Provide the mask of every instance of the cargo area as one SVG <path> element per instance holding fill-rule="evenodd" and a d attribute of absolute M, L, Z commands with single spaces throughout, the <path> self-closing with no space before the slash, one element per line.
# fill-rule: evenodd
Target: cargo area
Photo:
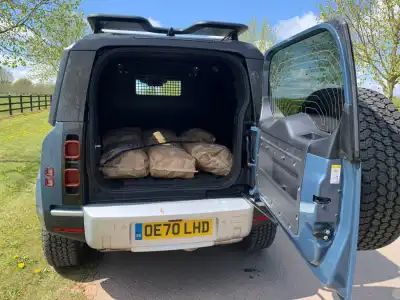
<path fill-rule="evenodd" d="M 251 110 L 249 105 L 250 91 L 247 75 L 240 58 L 221 52 L 215 52 L 166 49 L 153 52 L 136 49 L 116 49 L 100 54 L 91 77 L 93 82 L 90 87 L 87 111 L 88 125 L 86 133 L 86 147 L 88 178 L 91 192 L 95 191 L 99 194 L 125 194 L 135 192 L 147 193 L 165 191 L 212 190 L 225 189 L 236 184 L 246 164 L 246 156 L 241 152 L 244 141 L 244 124 L 246 119 L 251 117 Z M 173 131 L 178 137 L 190 128 L 200 128 L 214 135 L 217 144 L 225 146 L 232 152 L 232 168 L 228 175 L 220 176 L 197 169 L 193 178 L 155 178 L 149 175 L 141 178 L 106 178 L 100 170 L 100 162 L 105 150 L 104 138 L 109 132 L 132 127 L 139 128 L 143 131 L 162 129 Z M 148 151 L 149 147 L 142 150 Z"/>

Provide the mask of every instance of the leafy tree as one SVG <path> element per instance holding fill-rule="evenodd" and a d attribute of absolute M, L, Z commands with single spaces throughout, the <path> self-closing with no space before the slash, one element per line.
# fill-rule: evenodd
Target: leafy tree
<path fill-rule="evenodd" d="M 81 0 L 8 0 L 0 2 L 0 62 L 4 65 L 12 67 L 30 65 L 40 80 L 46 80 L 52 77 L 56 74 L 58 68 L 58 64 L 62 50 L 84 34 L 88 27 L 83 19 L 82 14 L 76 13 Z"/>
<path fill-rule="evenodd" d="M 248 27 L 249 27 L 248 31 L 241 35 L 240 36 L 240 40 L 246 42 L 254 44 L 263 54 L 271 47 L 275 44 L 276 40 L 276 33 L 274 29 L 269 25 L 267 17 L 262 22 L 260 27 L 255 17 L 250 20 Z"/>
<path fill-rule="evenodd" d="M 63 50 L 75 42 L 83 36 L 88 33 L 89 27 L 82 13 L 78 13 L 74 11 L 67 13 L 63 7 L 58 7 L 48 19 L 41 29 L 35 31 L 35 35 L 28 38 L 27 41 L 26 54 L 27 60 L 32 71 L 31 77 L 36 78 L 43 82 L 47 82 L 51 79 L 56 77 L 58 71 L 60 58 Z"/>
<path fill-rule="evenodd" d="M 13 80 L 13 76 L 12 76 L 11 72 L 4 68 L 0 66 L 0 87 L 7 86 L 11 84 Z"/>
<path fill-rule="evenodd" d="M 325 4 L 320 4 L 321 16 L 321 20 L 327 20 L 339 16 L 344 17 L 348 23 L 351 30 L 354 52 L 358 74 L 372 74 L 373 79 L 382 87 L 385 94 L 389 99 L 393 99 L 393 92 L 395 85 L 400 83 L 400 0 L 326 0 Z"/>
<path fill-rule="evenodd" d="M 43 84 L 39 83 L 34 85 L 31 91 L 29 91 L 30 93 L 41 94 L 46 94 L 48 95 L 53 93 L 54 89 L 54 85 L 50 84 Z"/>
<path fill-rule="evenodd" d="M 30 80 L 25 78 L 21 78 L 14 82 L 12 86 L 12 90 L 16 93 L 27 93 L 31 92 L 33 88 L 33 84 Z"/>

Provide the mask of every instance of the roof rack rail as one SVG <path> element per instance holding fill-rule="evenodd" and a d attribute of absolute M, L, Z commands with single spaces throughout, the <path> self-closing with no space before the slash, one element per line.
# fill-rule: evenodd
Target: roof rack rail
<path fill-rule="evenodd" d="M 105 30 L 121 30 L 152 33 L 165 34 L 168 36 L 183 35 L 215 36 L 222 36 L 224 40 L 238 40 L 238 36 L 248 30 L 248 26 L 243 24 L 222 22 L 204 21 L 196 23 L 184 29 L 166 28 L 153 26 L 148 19 L 142 17 L 104 14 L 92 14 L 87 17 L 87 19 L 94 33 L 99 33 Z"/>

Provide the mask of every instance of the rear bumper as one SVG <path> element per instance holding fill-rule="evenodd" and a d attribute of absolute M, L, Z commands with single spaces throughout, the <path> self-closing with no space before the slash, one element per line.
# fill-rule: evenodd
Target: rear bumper
<path fill-rule="evenodd" d="M 105 250 L 126 250 L 135 252 L 160 251 L 196 248 L 211 246 L 217 244 L 238 242 L 249 234 L 252 226 L 253 216 L 253 208 L 244 198 L 225 198 L 221 199 L 208 199 L 184 201 L 151 203 L 143 204 L 99 205 L 88 205 L 83 207 L 85 238 L 88 245 L 94 249 Z M 213 226 L 212 235 L 205 236 L 174 238 L 151 240 L 135 240 L 135 223 L 166 222 L 172 220 L 201 220 L 203 219 L 213 219 Z"/>

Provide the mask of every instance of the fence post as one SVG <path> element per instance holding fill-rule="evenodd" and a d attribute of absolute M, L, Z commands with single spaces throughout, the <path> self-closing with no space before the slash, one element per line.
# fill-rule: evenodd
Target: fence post
<path fill-rule="evenodd" d="M 11 117 L 13 113 L 12 110 L 12 99 L 10 93 L 8 96 L 9 110 L 9 114 Z"/>
<path fill-rule="evenodd" d="M 45 109 L 47 109 L 47 95 L 45 95 Z"/>
<path fill-rule="evenodd" d="M 33 111 L 33 103 L 32 94 L 30 94 L 30 110 Z"/>
<path fill-rule="evenodd" d="M 23 99 L 21 94 L 20 96 L 20 110 L 22 114 L 23 112 Z"/>
<path fill-rule="evenodd" d="M 40 110 L 41 109 L 40 104 L 40 95 L 37 95 L 38 99 L 38 110 Z"/>

